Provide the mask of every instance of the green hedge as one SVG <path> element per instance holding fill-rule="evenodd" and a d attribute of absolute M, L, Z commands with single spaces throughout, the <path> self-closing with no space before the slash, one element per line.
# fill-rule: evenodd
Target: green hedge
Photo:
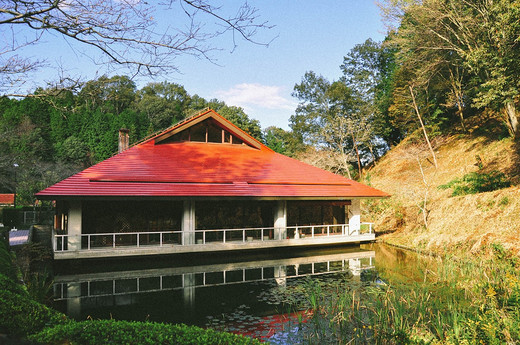
<path fill-rule="evenodd" d="M 25 294 L 14 293 L 11 291 L 0 291 L 0 333 L 21 337 L 41 331 L 45 327 L 66 322 L 67 320 L 66 316 L 31 299 Z"/>
<path fill-rule="evenodd" d="M 99 344 L 105 345 L 128 344 L 151 345 L 159 344 L 163 345 L 176 344 L 188 345 L 233 344 L 239 345 L 244 344 L 260 344 L 260 341 L 233 334 L 217 332 L 211 329 L 207 330 L 197 327 L 180 324 L 176 325 L 148 322 L 140 322 L 105 320 L 96 320 L 92 321 L 74 322 L 45 329 L 39 333 L 29 337 L 30 340 L 47 344 L 65 344 L 86 345 Z"/>

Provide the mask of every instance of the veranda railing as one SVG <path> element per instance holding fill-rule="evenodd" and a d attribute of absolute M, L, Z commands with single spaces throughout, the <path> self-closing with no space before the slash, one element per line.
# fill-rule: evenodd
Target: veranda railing
<path fill-rule="evenodd" d="M 360 229 L 352 229 L 348 224 L 293 226 L 282 228 L 269 227 L 255 228 L 227 229 L 198 230 L 185 232 L 177 230 L 173 231 L 106 233 L 83 234 L 79 236 L 81 250 L 87 250 L 123 247 L 147 247 L 152 246 L 191 245 L 221 243 L 244 243 L 256 241 L 285 240 L 315 238 L 325 238 L 333 236 L 346 236 L 350 237 L 373 233 L 372 223 L 361 223 Z M 69 234 L 53 234 L 53 243 L 54 251 L 67 251 Z"/>

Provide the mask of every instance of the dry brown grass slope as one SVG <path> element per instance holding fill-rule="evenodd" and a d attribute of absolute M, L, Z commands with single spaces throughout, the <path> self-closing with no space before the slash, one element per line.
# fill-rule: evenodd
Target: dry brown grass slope
<path fill-rule="evenodd" d="M 482 125 L 474 125 L 473 130 L 468 133 L 439 137 L 434 140 L 438 164 L 437 168 L 433 165 L 431 156 L 419 133 L 405 140 L 386 154 L 377 165 L 368 172 L 369 180 L 372 186 L 392 194 L 390 199 L 373 202 L 365 202 L 365 219 L 372 219 L 376 224 L 376 230 L 382 235 L 377 238 L 389 243 L 442 254 L 455 254 L 465 252 L 477 252 L 488 244 L 498 242 L 520 254 L 520 189 L 519 185 L 520 149 L 519 143 L 502 134 L 502 127 L 493 122 Z M 513 184 L 509 188 L 470 195 L 452 197 L 450 189 L 439 189 L 438 187 L 471 172 L 489 173 L 494 170 L 503 171 Z"/>

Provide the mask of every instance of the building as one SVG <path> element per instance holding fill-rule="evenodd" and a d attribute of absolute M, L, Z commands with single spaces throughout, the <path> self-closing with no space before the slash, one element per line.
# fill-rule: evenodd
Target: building
<path fill-rule="evenodd" d="M 9 207 L 14 206 L 14 204 L 15 194 L 0 194 L 0 207 Z"/>
<path fill-rule="evenodd" d="M 56 200 L 56 209 L 54 243 L 55 259 L 64 259 L 177 253 L 258 249 L 369 241 L 375 238 L 370 224 L 362 224 L 360 217 L 360 199 L 388 197 L 386 193 L 276 153 L 247 134 L 209 108 L 126 150 L 127 132 L 120 132 L 121 144 L 120 153 L 56 184 L 36 194 L 39 199 Z"/>

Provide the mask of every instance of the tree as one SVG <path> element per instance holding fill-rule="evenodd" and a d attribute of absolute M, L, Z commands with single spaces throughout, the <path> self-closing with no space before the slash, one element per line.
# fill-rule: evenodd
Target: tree
<path fill-rule="evenodd" d="M 382 139 L 388 142 L 388 146 L 393 144 L 391 136 L 393 131 L 389 125 L 386 117 L 386 113 L 380 104 L 382 101 L 381 95 L 385 86 L 383 78 L 384 65 L 386 62 L 383 48 L 380 43 L 375 42 L 371 39 L 367 39 L 364 43 L 354 46 L 344 58 L 343 63 L 340 67 L 343 73 L 342 79 L 345 84 L 352 91 L 352 96 L 355 100 L 355 104 L 358 120 L 359 128 L 364 127 L 361 132 L 364 139 L 363 143 L 369 150 L 373 157 L 374 162 L 387 149 L 386 145 L 382 145 Z"/>
<path fill-rule="evenodd" d="M 520 128 L 517 111 L 520 88 L 520 53 L 518 36 L 520 36 L 520 9 L 515 0 L 498 0 L 494 1 L 480 0 L 446 0 L 408 1 L 404 2 L 389 0 L 387 4 L 389 8 L 394 8 L 393 13 L 399 13 L 401 23 L 393 40 L 397 45 L 400 57 L 399 62 L 404 66 L 415 71 L 412 84 L 429 88 L 430 100 L 437 98 L 437 105 L 455 105 L 457 115 L 464 127 L 464 108 L 471 104 L 480 108 L 486 107 L 504 114 L 504 120 L 513 136 L 519 136 Z M 433 96 L 432 87 L 436 87 L 437 95 Z"/>
<path fill-rule="evenodd" d="M 327 91 L 330 87 L 330 82 L 323 77 L 318 75 L 313 70 L 305 73 L 300 84 L 295 84 L 292 96 L 298 98 L 300 102 L 295 110 L 295 114 L 290 117 L 290 126 L 293 132 L 304 144 L 311 145 L 318 145 L 323 144 L 321 137 L 321 130 L 326 120 L 326 116 L 329 111 L 329 100 L 327 96 Z"/>
<path fill-rule="evenodd" d="M 23 56 L 23 47 L 41 43 L 50 35 L 64 38 L 68 45 L 78 53 L 97 57 L 92 61 L 101 66 L 126 67 L 134 74 L 143 74 L 154 75 L 160 73 L 178 71 L 175 58 L 182 55 L 190 55 L 211 59 L 211 52 L 216 48 L 211 44 L 214 38 L 230 33 L 235 47 L 239 38 L 255 43 L 262 44 L 253 40 L 257 30 L 272 28 L 267 23 L 259 19 L 258 10 L 245 2 L 236 9 L 228 11 L 226 6 L 206 0 L 173 0 L 162 2 L 130 1 L 39 0 L 29 1 L 6 0 L 0 2 L 0 33 L 3 39 L 0 49 L 0 76 L 2 85 L 7 86 L 17 82 L 21 76 L 45 65 L 46 61 Z M 165 26 L 156 19 L 162 16 L 173 18 L 174 26 Z"/>
<path fill-rule="evenodd" d="M 83 167 L 87 161 L 87 157 L 88 149 L 84 142 L 75 136 L 69 136 L 59 147 L 58 154 L 59 160 L 66 163 L 70 163 L 75 166 Z"/>
<path fill-rule="evenodd" d="M 374 120 L 373 124 L 377 135 L 384 140 L 388 147 L 392 147 L 398 144 L 405 136 L 402 128 L 395 123 L 395 119 L 389 110 L 393 102 L 393 94 L 396 82 L 396 75 L 398 74 L 399 68 L 396 58 L 396 49 L 387 43 L 391 34 L 381 45 L 381 49 L 378 57 L 379 61 L 378 67 L 379 69 L 379 78 L 376 90 L 376 102 L 378 115 Z"/>
<path fill-rule="evenodd" d="M 275 126 L 271 126 L 264 129 L 263 132 L 264 144 L 278 153 L 286 155 L 291 157 L 295 157 L 299 152 L 305 151 L 306 147 L 291 131 L 287 131 L 281 128 Z"/>
<path fill-rule="evenodd" d="M 159 130 L 168 127 L 186 117 L 187 109 L 190 103 L 190 97 L 183 86 L 173 83 L 164 82 L 162 83 L 149 83 L 138 92 L 138 98 L 137 109 L 147 115 L 154 130 Z"/>
<path fill-rule="evenodd" d="M 350 165 L 353 160 L 357 163 L 359 177 L 361 178 L 363 165 L 374 158 L 369 156 L 373 150 L 369 149 L 370 143 L 373 138 L 374 133 L 370 124 L 369 112 L 363 108 L 364 104 L 363 100 L 358 98 L 350 87 L 346 85 L 345 78 L 331 83 L 321 76 L 317 75 L 313 72 L 307 72 L 300 84 L 295 85 L 293 96 L 297 97 L 300 101 L 296 110 L 296 114 L 290 117 L 292 131 L 302 138 L 304 143 L 315 146 L 319 150 L 329 150 L 337 153 L 343 169 L 351 179 Z"/>
<path fill-rule="evenodd" d="M 80 103 L 84 103 L 87 108 L 94 109 L 100 107 L 106 112 L 110 112 L 117 115 L 130 106 L 134 101 L 136 97 L 136 84 L 129 77 L 116 75 L 111 77 L 103 76 L 95 80 L 89 81 L 84 84 L 78 94 Z"/>

